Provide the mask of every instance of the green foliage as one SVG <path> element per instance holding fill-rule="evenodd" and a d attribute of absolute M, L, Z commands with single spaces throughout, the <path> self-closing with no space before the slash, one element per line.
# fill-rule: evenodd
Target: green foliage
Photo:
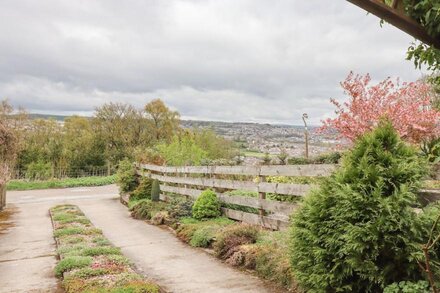
<path fill-rule="evenodd" d="M 93 243 L 94 243 L 98 246 L 104 246 L 111 245 L 111 244 L 105 237 L 101 236 L 98 236 L 92 239 Z"/>
<path fill-rule="evenodd" d="M 38 162 L 33 162 L 27 165 L 26 169 L 26 173 L 25 175 L 26 179 L 31 180 L 46 180 L 50 178 L 51 178 L 51 172 L 52 168 L 51 163 L 45 163 L 41 161 L 36 161 Z"/>
<path fill-rule="evenodd" d="M 77 270 L 70 275 L 69 274 L 69 278 L 85 278 L 85 279 L 93 277 L 105 275 L 110 273 L 110 269 L 98 268 L 85 267 L 78 270 Z"/>
<path fill-rule="evenodd" d="M 440 161 L 440 138 L 436 138 L 428 141 L 424 141 L 421 147 L 422 154 L 427 158 L 429 162 L 434 163 L 439 163 Z"/>
<path fill-rule="evenodd" d="M 121 253 L 120 249 L 112 246 L 101 246 L 97 247 L 91 247 L 85 248 L 80 251 L 81 255 L 85 256 L 89 256 L 108 255 L 120 255 Z"/>
<path fill-rule="evenodd" d="M 404 2 L 406 11 L 409 15 L 424 27 L 431 36 L 438 39 L 440 36 L 440 7 L 437 0 L 425 0 L 415 1 L 405 0 Z M 430 45 L 419 42 L 418 44 L 413 44 L 408 48 L 407 55 L 407 60 L 412 60 L 417 68 L 421 68 L 423 64 L 426 65 L 428 69 L 435 73 L 440 70 L 440 50 Z M 440 76 L 435 76 L 434 84 L 440 85 Z"/>
<path fill-rule="evenodd" d="M 156 202 L 160 200 L 160 184 L 158 180 L 154 180 L 152 184 L 151 193 L 151 200 Z"/>
<path fill-rule="evenodd" d="M 440 214 L 440 202 L 434 202 L 424 208 L 421 213 L 418 214 L 418 225 L 417 230 L 421 233 L 422 240 L 419 241 L 424 244 L 428 243 L 429 235 L 433 235 L 431 241 L 440 235 L 440 225 L 437 221 Z M 429 251 L 430 260 L 430 264 L 431 268 L 434 273 L 434 278 L 436 282 L 440 285 L 440 244 L 438 241 Z M 425 257 L 420 248 L 415 255 L 414 258 L 423 264 L 425 261 Z M 433 225 L 436 223 L 438 225 Z"/>
<path fill-rule="evenodd" d="M 194 246 L 205 247 L 210 245 L 214 237 L 222 228 L 233 224 L 235 222 L 225 217 L 220 217 L 207 220 L 197 220 L 193 218 L 183 218 L 180 220 L 180 224 L 176 231 L 178 237 L 184 241 L 189 243 Z"/>
<path fill-rule="evenodd" d="M 402 142 L 390 123 L 382 121 L 377 129 L 360 138 L 352 149 L 344 158 L 341 168 L 306 197 L 300 210 L 294 214 L 291 235 L 291 262 L 296 278 L 303 288 L 312 292 L 334 291 L 373 292 L 380 291 L 389 284 L 402 280 L 417 280 L 421 278 L 419 269 L 412 256 L 421 247 L 417 244 L 420 239 L 416 228 L 417 216 L 412 207 L 417 205 L 415 194 L 425 173 L 425 164 L 417 155 L 416 150 Z"/>
<path fill-rule="evenodd" d="M 133 218 L 138 219 L 150 220 L 152 216 L 156 213 L 165 209 L 167 204 L 163 202 L 152 202 L 151 200 L 147 199 L 141 199 L 143 200 L 135 201 L 135 202 L 130 208 L 131 214 Z"/>
<path fill-rule="evenodd" d="M 93 259 L 91 257 L 79 256 L 68 256 L 60 261 L 56 266 L 55 269 L 55 273 L 57 277 L 61 277 L 64 272 L 72 270 L 72 269 L 83 268 L 88 266 L 91 265 Z"/>
<path fill-rule="evenodd" d="M 151 178 L 147 177 L 142 177 L 139 184 L 135 190 L 130 194 L 130 200 L 151 199 L 153 181 Z"/>
<path fill-rule="evenodd" d="M 309 159 L 302 157 L 292 157 L 287 160 L 288 165 L 300 165 L 311 164 L 311 161 Z"/>
<path fill-rule="evenodd" d="M 402 282 L 394 283 L 386 287 L 383 292 L 386 293 L 428 293 L 432 292 L 430 288 L 429 283 L 426 281 L 411 282 L 409 281 L 400 281 Z"/>
<path fill-rule="evenodd" d="M 192 215 L 192 209 L 194 202 L 190 199 L 185 198 L 181 197 L 175 197 L 177 198 L 172 198 L 169 202 L 166 209 L 170 217 L 175 219 L 179 219 L 185 217 L 191 217 Z"/>
<path fill-rule="evenodd" d="M 429 34 L 434 37 L 440 37 L 440 8 L 439 4 L 437 0 L 420 0 L 418 1 L 404 0 L 406 10 L 409 15 L 424 27 Z"/>
<path fill-rule="evenodd" d="M 68 227 L 66 228 L 58 229 L 55 231 L 54 232 L 54 236 L 57 237 L 65 236 L 67 235 L 82 234 L 85 232 L 85 228 L 81 227 Z"/>
<path fill-rule="evenodd" d="M 161 144 L 157 146 L 158 151 L 165 160 L 167 164 L 172 166 L 195 165 L 201 165 L 202 160 L 207 158 L 207 152 L 202 149 L 201 147 L 196 144 L 194 136 L 191 133 L 185 132 L 179 136 L 174 136 L 173 140 L 168 144 Z"/>
<path fill-rule="evenodd" d="M 192 236 L 190 241 L 190 245 L 194 247 L 208 247 L 214 238 L 215 236 L 216 229 L 214 227 L 206 226 L 208 227 L 203 227 L 195 231 L 194 232 Z"/>
<path fill-rule="evenodd" d="M 228 226 L 219 233 L 216 238 L 216 242 L 214 244 L 214 250 L 217 256 L 223 259 L 227 259 L 234 254 L 239 246 L 247 244 L 251 244 L 256 242 L 260 233 L 260 229 L 254 226 L 243 224 L 236 224 L 234 225 Z"/>
<path fill-rule="evenodd" d="M 213 130 L 207 129 L 200 130 L 194 130 L 194 141 L 196 145 L 206 152 L 206 159 L 211 161 L 215 161 L 220 159 L 225 160 L 230 160 L 237 154 L 231 142 L 216 134 Z"/>
<path fill-rule="evenodd" d="M 136 170 L 133 164 L 130 160 L 126 159 L 122 161 L 121 161 L 118 166 L 117 179 L 116 179 L 119 186 L 120 190 L 121 193 L 125 193 L 133 191 L 137 187 L 138 183 L 137 179 Z"/>
<path fill-rule="evenodd" d="M 270 154 L 267 152 L 266 152 L 263 157 L 263 165 L 270 165 L 272 161 Z"/>
<path fill-rule="evenodd" d="M 209 189 L 203 191 L 197 199 L 194 204 L 192 208 L 192 213 L 194 218 L 199 219 L 212 218 L 219 217 L 221 214 L 220 208 L 221 204 L 215 192 Z"/>
<path fill-rule="evenodd" d="M 342 158 L 342 154 L 339 152 L 331 152 L 329 153 L 325 153 L 313 158 L 295 157 L 289 158 L 288 160 L 288 164 L 291 165 L 296 165 L 317 164 L 338 164 L 341 158 Z"/>
<path fill-rule="evenodd" d="M 151 219 L 152 215 L 153 205 L 152 201 L 148 199 L 138 200 L 130 209 L 132 217 L 136 219 Z"/>
<path fill-rule="evenodd" d="M 129 259 L 122 255 L 107 255 L 107 259 L 112 263 L 114 263 L 120 265 L 127 265 L 127 266 L 131 264 L 131 261 Z"/>

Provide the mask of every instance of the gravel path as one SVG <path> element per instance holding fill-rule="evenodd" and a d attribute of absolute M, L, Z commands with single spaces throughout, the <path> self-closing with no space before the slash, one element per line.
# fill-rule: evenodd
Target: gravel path
<path fill-rule="evenodd" d="M 168 292 L 272 292 L 277 292 L 272 288 L 266 287 L 262 281 L 251 275 L 236 270 L 224 264 L 201 250 L 192 248 L 182 243 L 169 231 L 131 218 L 126 208 L 119 203 L 116 186 L 101 187 L 15 192 L 8 193 L 9 207 L 16 210 L 9 219 L 9 227 L 2 229 L 0 224 L 0 292 L 58 292 L 58 283 L 52 272 L 53 268 L 56 263 L 54 243 L 48 209 L 55 204 L 64 203 L 77 204 L 96 227 L 101 228 L 108 239 L 115 245 L 121 248 L 123 253 L 133 261 L 139 270 L 162 286 Z"/>

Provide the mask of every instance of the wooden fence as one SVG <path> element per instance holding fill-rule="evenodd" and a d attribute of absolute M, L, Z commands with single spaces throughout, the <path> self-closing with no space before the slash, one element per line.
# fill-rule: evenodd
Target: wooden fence
<path fill-rule="evenodd" d="M 0 210 L 1 210 L 5 207 L 6 203 L 6 185 L 1 185 L 0 183 Z"/>
<path fill-rule="evenodd" d="M 193 198 L 197 198 L 204 189 L 209 188 L 215 190 L 221 202 L 229 204 L 258 209 L 258 213 L 252 213 L 230 208 L 222 208 L 223 214 L 232 219 L 241 221 L 251 224 L 260 225 L 267 228 L 278 230 L 287 228 L 289 223 L 289 216 L 298 206 L 293 203 L 266 199 L 267 194 L 275 194 L 279 196 L 304 196 L 313 186 L 304 184 L 279 183 L 267 182 L 267 176 L 310 177 L 323 177 L 328 176 L 336 169 L 337 165 L 288 165 L 252 166 L 194 166 L 174 167 L 137 164 L 137 173 L 142 176 L 147 176 L 160 181 L 161 200 L 168 200 L 170 194 L 174 194 Z M 423 190 L 420 195 L 425 203 L 440 199 L 440 191 Z M 238 196 L 224 193 L 232 190 L 250 191 L 258 193 L 258 197 Z"/>

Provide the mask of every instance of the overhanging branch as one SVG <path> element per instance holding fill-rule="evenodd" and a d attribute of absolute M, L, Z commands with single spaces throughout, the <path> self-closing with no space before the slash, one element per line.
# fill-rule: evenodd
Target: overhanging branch
<path fill-rule="evenodd" d="M 389 6 L 378 0 L 346 0 L 369 12 L 389 23 L 419 40 L 428 45 L 431 45 L 440 50 L 440 40 L 433 37 L 428 34 L 424 27 L 408 16 L 401 10 L 397 8 L 399 0 L 393 2 L 392 8 Z"/>

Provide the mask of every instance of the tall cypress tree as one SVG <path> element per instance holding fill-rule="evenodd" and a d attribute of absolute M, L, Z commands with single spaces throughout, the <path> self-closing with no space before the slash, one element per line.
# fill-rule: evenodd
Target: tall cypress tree
<path fill-rule="evenodd" d="M 357 140 L 352 150 L 347 153 L 343 160 L 341 167 L 306 198 L 300 210 L 293 216 L 291 235 L 291 263 L 297 280 L 303 287 L 311 292 L 381 292 L 385 286 L 396 281 L 420 279 L 421 273 L 416 263 L 412 258 L 413 253 L 421 249 L 415 243 L 419 236 L 416 228 L 417 216 L 412 207 L 417 205 L 416 193 L 419 188 L 426 169 L 425 162 L 420 159 L 415 149 L 402 142 L 390 122 L 383 120 L 376 129 Z"/>

